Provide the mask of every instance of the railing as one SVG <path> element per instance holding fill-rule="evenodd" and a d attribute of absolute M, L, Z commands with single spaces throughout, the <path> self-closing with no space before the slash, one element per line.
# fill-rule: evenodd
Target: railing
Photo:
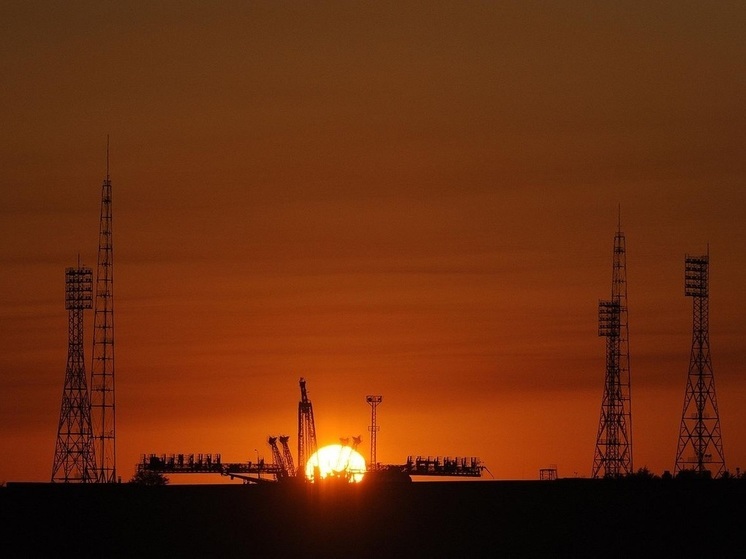
<path fill-rule="evenodd" d="M 415 458 L 409 456 L 402 470 L 410 475 L 421 476 L 450 476 L 481 477 L 481 473 L 484 468 L 478 458 L 474 457 L 433 457 L 429 456 L 426 458 L 419 456 Z"/>
<path fill-rule="evenodd" d="M 137 470 L 152 471 L 171 474 L 186 474 L 215 473 L 229 476 L 233 474 L 260 474 L 281 475 L 284 471 L 281 466 L 273 463 L 266 463 L 263 459 L 256 462 L 234 463 L 223 463 L 220 454 L 178 454 L 164 455 L 151 454 L 142 456 L 142 461 L 137 465 Z"/>

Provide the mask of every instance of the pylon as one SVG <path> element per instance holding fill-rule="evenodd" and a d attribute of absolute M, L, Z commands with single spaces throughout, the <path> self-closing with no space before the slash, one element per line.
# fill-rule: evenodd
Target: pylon
<path fill-rule="evenodd" d="M 633 472 L 632 441 L 631 388 L 629 353 L 629 333 L 627 299 L 626 262 L 626 241 L 620 223 L 614 239 L 612 285 L 611 299 L 599 301 L 599 336 L 606 337 L 606 366 L 605 381 L 593 465 L 592 477 L 619 477 Z"/>
<path fill-rule="evenodd" d="M 69 317 L 68 340 L 68 354 L 51 480 L 53 482 L 78 482 L 83 483 L 95 481 L 95 460 L 89 394 L 87 387 L 84 354 L 84 310 L 92 308 L 92 269 L 79 266 L 66 269 L 65 276 L 66 293 L 65 304 Z"/>
<path fill-rule="evenodd" d="M 685 295 L 693 298 L 693 330 L 691 354 L 678 443 L 674 473 L 677 474 L 683 470 L 693 470 L 702 475 L 720 477 L 725 471 L 725 461 L 709 343 L 709 248 L 706 256 L 685 256 Z"/>

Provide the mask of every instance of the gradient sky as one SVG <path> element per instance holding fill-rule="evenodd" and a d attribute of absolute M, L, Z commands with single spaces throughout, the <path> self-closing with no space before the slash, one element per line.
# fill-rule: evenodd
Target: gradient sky
<path fill-rule="evenodd" d="M 77 260 L 95 267 L 106 136 L 111 135 L 114 226 L 118 471 L 127 480 L 143 452 L 221 452 L 225 461 L 270 457 L 266 436 L 287 433 L 295 450 L 298 377 L 306 377 L 321 444 L 360 434 L 368 458 L 369 394 L 380 394 L 378 459 L 399 464 L 410 454 L 479 455 L 498 479 L 535 479 L 540 468 L 556 463 L 560 476 L 590 476 L 605 370 L 604 340 L 597 336 L 597 300 L 610 297 L 612 247 L 619 205 L 627 238 L 635 467 L 672 471 L 691 344 L 691 300 L 683 296 L 683 255 L 711 252 L 711 345 L 727 466 L 746 468 L 746 253 L 746 111 L 746 7 L 739 2 L 618 3 L 386 2 L 180 2 L 3 2 L 0 6 L 0 115 L 0 481 L 50 479 L 67 348 L 63 271 Z"/>

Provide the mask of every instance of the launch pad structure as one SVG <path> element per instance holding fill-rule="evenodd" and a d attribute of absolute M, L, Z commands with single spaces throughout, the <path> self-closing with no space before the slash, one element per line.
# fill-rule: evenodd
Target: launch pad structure
<path fill-rule="evenodd" d="M 162 454 L 143 454 L 135 469 L 139 472 L 153 472 L 163 474 L 216 474 L 242 480 L 246 483 L 269 483 L 289 481 L 303 482 L 321 480 L 317 467 L 309 480 L 306 475 L 306 466 L 312 457 L 308 450 L 318 451 L 312 403 L 308 396 L 305 379 L 301 378 L 299 384 L 301 393 L 298 409 L 299 440 L 298 445 L 298 464 L 295 468 L 288 444 L 289 436 L 270 436 L 267 440 L 273 459 L 270 464 L 262 460 L 239 462 L 223 462 L 221 454 L 196 453 Z M 411 480 L 411 476 L 456 477 L 479 478 L 485 468 L 477 457 L 464 457 L 416 456 L 411 455 L 404 464 L 377 464 L 371 460 L 366 475 L 375 474 L 373 480 Z M 344 463 L 338 465 L 339 472 L 332 478 L 350 482 L 355 472 L 347 471 Z M 361 437 L 352 437 L 352 445 L 348 438 L 341 440 L 342 446 L 355 450 L 361 441 Z M 376 396 L 378 404 L 382 396 Z"/>
<path fill-rule="evenodd" d="M 141 461 L 135 468 L 139 471 L 156 472 L 164 474 L 215 474 L 243 480 L 247 483 L 271 483 L 294 479 L 303 481 L 304 475 L 288 476 L 283 464 L 275 462 L 268 463 L 261 459 L 256 462 L 223 462 L 221 454 L 155 454 L 143 455 Z M 469 457 L 409 456 L 404 464 L 390 465 L 380 465 L 376 471 L 394 473 L 410 476 L 450 477 L 460 477 L 479 478 L 484 467 L 478 457 Z"/>
<path fill-rule="evenodd" d="M 314 417 L 312 404 L 307 394 L 306 383 L 305 379 L 301 377 L 299 381 L 301 396 L 298 406 L 298 473 L 304 474 L 305 465 L 308 461 L 318 450 Z"/>

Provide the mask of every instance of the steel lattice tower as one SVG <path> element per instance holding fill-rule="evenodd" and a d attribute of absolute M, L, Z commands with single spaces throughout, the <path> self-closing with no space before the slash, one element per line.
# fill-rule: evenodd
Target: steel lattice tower
<path fill-rule="evenodd" d="M 308 460 L 318 451 L 312 403 L 308 398 L 305 379 L 301 377 L 299 382 L 301 393 L 301 397 L 298 408 L 298 458 L 299 462 L 297 471 L 301 476 L 305 473 Z"/>
<path fill-rule="evenodd" d="M 693 298 L 693 331 L 691 355 L 684 401 L 674 473 L 677 474 L 683 470 L 693 470 L 701 474 L 706 471 L 714 477 L 720 477 L 725 471 L 725 462 L 709 343 L 709 248 L 706 256 L 685 256 L 685 295 Z"/>
<path fill-rule="evenodd" d="M 69 311 L 68 344 L 68 354 L 51 480 L 53 482 L 88 482 L 95 481 L 95 461 L 90 403 L 86 378 L 84 351 L 84 310 L 92 308 L 92 269 L 79 266 L 65 269 L 65 308 Z"/>
<path fill-rule="evenodd" d="M 371 425 L 368 429 L 371 434 L 371 439 L 370 462 L 369 469 L 377 469 L 377 456 L 376 458 L 377 444 L 376 437 L 377 433 L 380 429 L 376 422 L 376 411 L 377 407 L 382 401 L 382 395 L 369 395 L 366 397 L 366 401 L 371 407 Z"/>
<path fill-rule="evenodd" d="M 112 229 L 112 187 L 109 172 L 109 153 L 107 136 L 107 172 L 102 187 L 99 240 L 94 315 L 94 329 L 91 383 L 91 401 L 97 460 L 97 482 L 102 483 L 112 483 L 116 481 L 116 448 L 114 339 L 113 258 Z"/>
<path fill-rule="evenodd" d="M 614 240 L 613 265 L 611 299 L 599 301 L 599 336 L 606 337 L 606 365 L 605 382 L 593 466 L 592 477 L 619 477 L 633 472 L 631 396 L 626 268 L 626 242 L 620 223 Z"/>

